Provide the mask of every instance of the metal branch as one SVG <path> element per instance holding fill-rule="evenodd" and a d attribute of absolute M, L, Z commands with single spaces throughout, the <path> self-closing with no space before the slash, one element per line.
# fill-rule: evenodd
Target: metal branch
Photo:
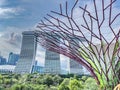
<path fill-rule="evenodd" d="M 102 18 L 101 20 L 98 14 L 98 9 L 96 1 L 97 0 L 93 0 L 93 4 L 95 13 L 95 16 L 92 15 L 92 11 L 91 13 L 88 9 L 87 11 L 87 4 L 84 8 L 79 6 L 80 9 L 83 10 L 81 19 L 84 20 L 84 24 L 82 24 L 82 25 L 76 22 L 74 18 L 74 10 L 79 0 L 77 0 L 71 9 L 68 9 L 68 3 L 66 2 L 64 10 L 61 4 L 60 5 L 60 12 L 52 11 L 51 12 L 61 17 L 59 17 L 59 18 L 53 15 L 47 14 L 47 16 L 51 19 L 44 17 L 46 21 L 41 21 L 37 27 L 38 28 L 40 29 L 40 32 L 38 32 L 38 37 L 42 38 L 42 41 L 38 41 L 40 40 L 37 41 L 47 49 L 64 55 L 69 57 L 75 60 L 85 66 L 97 80 L 98 84 L 102 85 L 105 81 L 106 79 L 106 82 L 110 82 L 111 78 L 108 75 L 112 73 L 113 80 L 116 78 L 114 77 L 118 77 L 118 71 L 116 71 L 116 67 L 118 66 L 118 62 L 120 62 L 120 60 L 118 60 L 117 64 L 115 64 L 113 63 L 114 59 L 114 57 L 118 57 L 120 58 L 119 54 L 120 48 L 120 46 L 114 46 L 114 48 L 111 56 L 111 45 L 114 44 L 118 44 L 120 37 L 120 30 L 117 32 L 115 32 L 112 26 L 112 25 L 115 21 L 120 15 L 120 13 L 118 14 L 112 19 L 112 8 L 113 2 L 114 4 L 116 0 L 110 0 L 110 2 L 105 8 L 105 1 L 103 0 L 101 0 L 102 6 Z M 110 31 L 114 34 L 114 36 L 110 41 L 106 39 L 106 38 L 101 30 L 103 26 L 105 21 L 108 21 L 105 19 L 109 19 L 109 21 L 108 22 Z M 93 42 L 93 39 L 95 39 L 99 40 L 100 43 L 97 45 Z M 84 30 L 88 32 L 89 32 L 90 37 L 87 37 L 86 33 L 84 33 Z M 105 16 L 107 12 L 105 11 L 108 10 L 109 10 L 109 16 L 107 17 Z M 94 24 L 95 26 L 97 22 L 97 29 L 96 27 L 94 31 Z M 72 46 L 68 45 L 65 41 L 69 42 Z M 118 84 L 119 80 L 119 78 L 117 78 L 117 80 L 118 82 L 114 84 Z M 67 22 L 66 23 L 63 19 L 67 20 Z M 77 39 L 79 42 L 78 44 L 76 41 Z M 76 32 L 76 31 L 80 33 L 79 34 L 77 33 Z M 65 10 L 65 12 L 62 11 Z M 59 44 L 60 42 L 61 46 Z M 118 70 L 120 68 L 119 66 Z M 114 81 L 111 82 L 114 83 Z"/>

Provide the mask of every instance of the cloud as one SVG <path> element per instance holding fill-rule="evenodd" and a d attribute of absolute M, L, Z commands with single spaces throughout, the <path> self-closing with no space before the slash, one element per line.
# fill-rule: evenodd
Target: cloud
<path fill-rule="evenodd" d="M 13 18 L 13 17 L 18 15 L 25 10 L 19 7 L 15 7 L 17 8 L 0 8 L 0 19 L 4 19 Z"/>
<path fill-rule="evenodd" d="M 8 58 L 8 54 L 11 52 L 20 54 L 18 53 L 20 53 L 21 39 L 21 35 L 16 33 L 12 33 L 14 32 L 7 34 L 5 34 L 1 35 L 0 40 L 1 41 L 0 48 L 0 52 L 1 52 L 3 57 Z"/>
<path fill-rule="evenodd" d="M 22 38 L 22 33 L 21 35 L 22 31 L 26 30 L 28 29 L 23 28 L 11 27 L 7 27 L 3 29 L 5 29 L 5 31 L 1 32 L 0 33 L 0 43 L 1 41 L 0 46 L 0 51 L 3 57 L 8 58 L 8 54 L 11 52 L 20 54 L 20 50 Z"/>
<path fill-rule="evenodd" d="M 0 45 L 0 51 L 2 56 L 6 58 L 8 58 L 9 53 L 11 52 L 18 53 L 19 55 L 20 52 L 20 48 L 17 47 L 16 49 L 16 46 L 12 44 L 7 41 L 6 40 L 6 39 L 0 37 L 1 44 Z"/>
<path fill-rule="evenodd" d="M 20 48 L 20 44 L 22 43 L 20 43 L 22 38 L 21 34 L 16 33 L 12 32 L 11 32 L 9 36 L 9 39 L 6 41 L 10 44 L 16 46 L 16 48 Z"/>

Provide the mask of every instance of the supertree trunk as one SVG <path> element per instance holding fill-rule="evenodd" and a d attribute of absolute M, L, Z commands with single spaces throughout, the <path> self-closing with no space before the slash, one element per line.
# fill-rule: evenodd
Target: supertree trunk
<path fill-rule="evenodd" d="M 117 21 L 120 21 L 120 13 L 118 12 L 113 14 L 114 4 L 117 0 L 109 0 L 109 3 L 105 3 L 105 0 L 93 0 L 91 4 L 92 10 L 90 10 L 89 5 L 81 6 L 83 7 L 79 6 L 78 5 L 79 0 L 76 0 L 76 1 L 72 8 L 68 10 L 68 4 L 66 1 L 65 8 L 64 10 L 61 4 L 60 5 L 60 12 L 51 11 L 54 15 L 47 14 L 48 18 L 44 17 L 46 21 L 42 21 L 37 25 L 37 29 L 36 32 L 41 39 L 38 39 L 38 42 L 47 49 L 67 56 L 75 60 L 79 63 L 80 63 L 87 68 L 96 80 L 99 85 L 106 90 L 106 89 L 110 90 L 111 89 L 119 83 L 120 83 L 120 31 L 119 24 Z M 76 10 L 80 11 L 81 16 L 76 17 Z M 71 41 L 71 46 L 67 43 Z M 77 41 L 75 40 L 79 41 L 79 44 L 75 42 Z M 96 3 L 99 1 L 100 5 Z M 60 38 L 60 39 L 56 38 L 56 36 Z M 56 43 L 60 43 L 59 45 Z"/>

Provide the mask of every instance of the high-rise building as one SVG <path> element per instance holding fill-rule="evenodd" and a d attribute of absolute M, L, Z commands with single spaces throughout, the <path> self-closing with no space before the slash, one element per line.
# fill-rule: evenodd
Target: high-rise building
<path fill-rule="evenodd" d="M 0 65 L 5 65 L 7 60 L 5 59 L 7 58 L 3 58 L 1 55 L 0 57 Z"/>
<path fill-rule="evenodd" d="M 45 56 L 45 68 L 44 73 L 53 74 L 60 74 L 61 73 L 60 60 L 60 54 L 58 53 L 47 50 L 46 49 Z M 47 46 L 51 45 L 51 43 L 47 42 L 46 43 Z M 58 38 L 55 34 L 54 37 L 57 37 L 57 41 L 59 38 L 59 36 Z M 59 45 L 58 41 L 56 44 L 57 45 Z M 49 37 L 50 36 L 46 37 L 49 38 Z"/>
<path fill-rule="evenodd" d="M 37 66 L 38 62 L 37 60 L 36 60 L 34 65 Z"/>
<path fill-rule="evenodd" d="M 80 75 L 84 74 L 83 67 L 81 64 L 76 61 L 72 59 L 70 59 L 69 62 L 69 73 L 72 74 L 79 74 Z M 76 48 L 74 49 L 79 48 L 75 45 L 79 45 L 79 41 L 77 39 L 73 39 L 75 43 L 74 44 L 71 42 L 69 42 L 70 47 L 73 47 L 73 49 Z M 74 50 L 72 53 L 74 54 Z"/>
<path fill-rule="evenodd" d="M 44 74 L 44 67 L 36 65 L 34 65 L 33 68 L 32 73 L 37 73 Z"/>
<path fill-rule="evenodd" d="M 11 52 L 9 53 L 8 64 L 11 65 L 16 65 L 17 62 L 19 58 L 19 54 L 15 54 Z"/>
<path fill-rule="evenodd" d="M 70 74 L 76 74 L 80 75 L 84 74 L 83 67 L 83 66 L 74 60 L 72 59 L 70 59 L 69 64 L 70 64 L 69 71 Z"/>
<path fill-rule="evenodd" d="M 22 43 L 20 55 L 20 59 L 19 59 L 14 72 L 17 73 L 23 74 L 26 73 L 31 73 L 32 71 L 33 66 L 35 63 L 36 50 L 37 46 L 37 39 L 35 35 L 35 32 L 33 31 L 26 31 L 22 33 L 23 37 L 22 39 Z"/>
<path fill-rule="evenodd" d="M 45 56 L 45 68 L 44 73 L 53 74 L 60 74 L 61 73 L 60 62 L 60 54 L 47 50 L 46 49 Z"/>

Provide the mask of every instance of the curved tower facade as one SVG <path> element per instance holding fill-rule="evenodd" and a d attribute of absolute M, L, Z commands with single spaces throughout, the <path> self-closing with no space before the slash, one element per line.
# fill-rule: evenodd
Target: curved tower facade
<path fill-rule="evenodd" d="M 46 50 L 45 55 L 45 69 L 44 73 L 51 74 L 60 74 L 61 73 L 60 64 L 60 54 L 50 51 Z"/>
<path fill-rule="evenodd" d="M 15 69 L 14 72 L 17 73 L 22 74 L 27 73 L 31 73 L 32 72 L 32 68 L 34 64 L 35 60 L 36 53 L 37 43 L 37 39 L 35 35 L 35 32 L 33 31 L 26 31 L 22 33 L 23 37 L 22 39 L 22 43 L 20 55 L 20 59 L 19 59 Z"/>

